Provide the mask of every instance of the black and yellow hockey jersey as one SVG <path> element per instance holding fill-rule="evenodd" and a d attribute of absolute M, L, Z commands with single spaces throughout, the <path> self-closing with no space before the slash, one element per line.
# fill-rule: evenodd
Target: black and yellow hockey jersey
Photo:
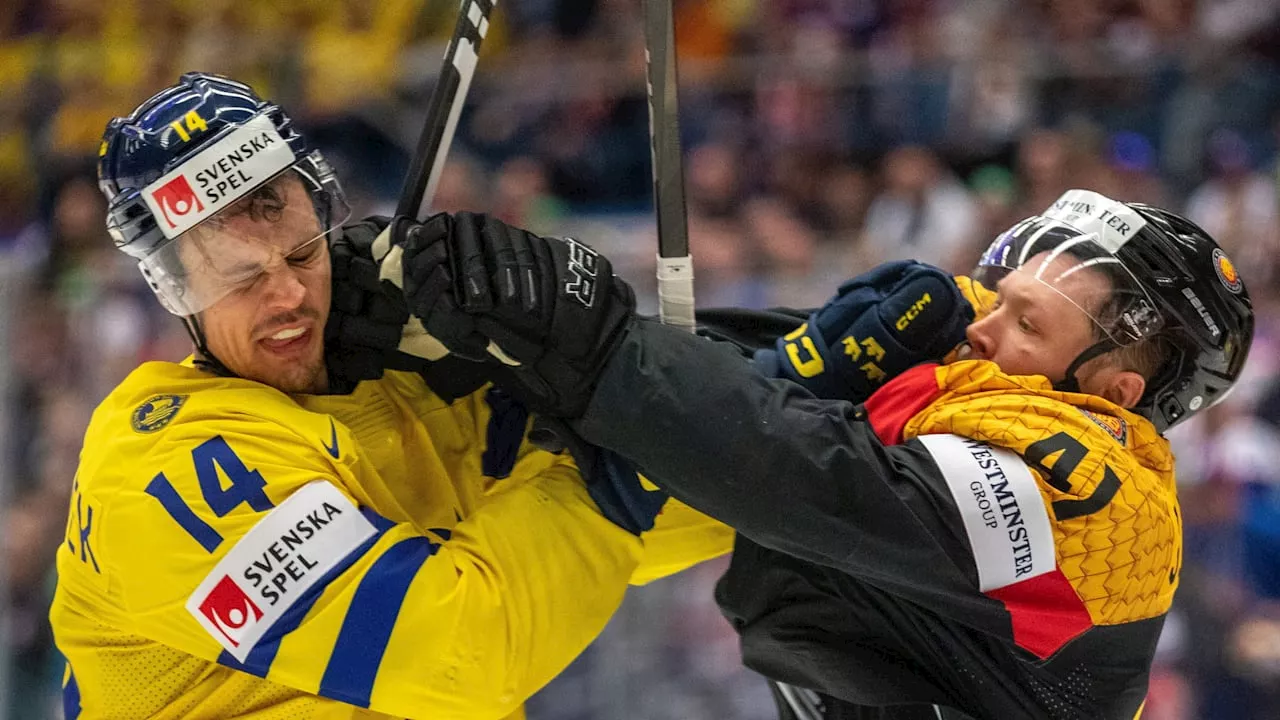
<path fill-rule="evenodd" d="M 886 385 L 864 405 L 816 399 L 795 384 L 761 377 L 734 350 L 641 320 L 623 341 L 601 378 L 590 409 L 575 426 L 586 439 L 628 457 L 662 488 L 740 531 L 731 568 L 717 589 L 717 600 L 741 636 L 744 662 L 789 690 L 806 689 L 787 699 L 799 716 L 843 720 L 850 718 L 968 717 L 1130 720 L 1140 714 L 1157 637 L 1177 585 L 1181 531 L 1169 446 L 1147 421 L 1097 397 L 1055 392 L 1045 378 L 1007 376 L 985 360 L 917 367 Z"/>

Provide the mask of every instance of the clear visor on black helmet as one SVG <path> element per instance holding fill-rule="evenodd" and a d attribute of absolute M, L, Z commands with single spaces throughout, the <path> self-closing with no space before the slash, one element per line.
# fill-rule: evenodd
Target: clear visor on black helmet
<path fill-rule="evenodd" d="M 1119 246 L 1115 237 L 1107 237 L 1101 229 L 1084 230 L 1076 225 L 1089 226 L 1089 217 L 1071 225 L 1056 217 L 1034 216 L 1022 221 L 999 236 L 987 249 L 972 277 L 991 293 L 977 292 L 980 315 L 993 311 L 1002 281 L 1016 273 L 1020 280 L 1031 280 L 1051 290 L 1088 318 L 1096 328 L 1099 340 L 1107 338 L 1120 347 L 1150 336 L 1162 327 L 1163 321 L 1155 303 L 1115 252 Z"/>
<path fill-rule="evenodd" d="M 299 264 L 321 256 L 320 247 L 327 233 L 347 221 L 351 210 L 330 166 L 317 151 L 311 153 L 244 193 L 241 197 L 163 244 L 138 264 L 167 311 L 180 316 L 190 316 L 201 312 L 239 288 L 248 288 L 260 277 L 285 263 Z M 173 204 L 165 210 L 191 211 L 189 206 Z"/>

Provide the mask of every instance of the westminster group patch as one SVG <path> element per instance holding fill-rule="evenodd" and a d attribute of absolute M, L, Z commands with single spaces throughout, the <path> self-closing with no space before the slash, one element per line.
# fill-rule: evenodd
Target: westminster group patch
<path fill-rule="evenodd" d="M 131 418 L 131 423 L 134 430 L 140 433 L 150 433 L 160 430 L 172 421 L 187 399 L 188 395 L 158 395 L 150 398 L 138 406 L 133 412 Z"/>

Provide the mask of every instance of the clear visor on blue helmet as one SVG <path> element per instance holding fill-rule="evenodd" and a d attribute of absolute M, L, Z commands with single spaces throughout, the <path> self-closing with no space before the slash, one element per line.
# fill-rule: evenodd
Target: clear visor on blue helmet
<path fill-rule="evenodd" d="M 236 192 L 236 198 L 176 235 L 138 263 L 142 271 L 166 310 L 178 316 L 191 316 L 205 310 L 234 291 L 249 288 L 260 278 L 287 263 L 297 266 L 321 261 L 326 234 L 346 222 L 351 212 L 334 172 L 318 151 L 314 151 L 260 182 L 230 188 L 239 177 L 231 172 L 196 189 L 206 178 L 200 175 L 162 179 L 149 198 L 160 224 L 181 227 L 182 217 L 197 213 L 214 202 L 200 196 L 199 191 Z"/>
<path fill-rule="evenodd" d="M 984 253 L 972 278 L 993 293 L 978 293 L 980 314 L 991 312 L 999 298 L 1000 283 L 1015 272 L 1050 289 L 1089 319 L 1101 337 L 1108 338 L 1118 346 L 1134 343 L 1158 331 L 1165 323 L 1155 303 L 1116 253 L 1123 240 L 1097 227 L 1085 231 L 1078 226 L 1088 227 L 1092 224 L 1087 216 L 1070 224 L 1056 217 L 1034 216 L 1022 221 L 999 236 Z"/>

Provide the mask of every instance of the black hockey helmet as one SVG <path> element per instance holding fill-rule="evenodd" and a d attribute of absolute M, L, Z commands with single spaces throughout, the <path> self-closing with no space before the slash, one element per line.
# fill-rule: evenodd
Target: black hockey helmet
<path fill-rule="evenodd" d="M 1253 338 L 1254 318 L 1250 299 L 1238 272 L 1224 252 L 1206 232 L 1187 219 L 1169 211 L 1137 203 L 1122 203 L 1090 191 L 1070 190 L 1041 215 L 1025 219 L 997 238 L 985 253 L 973 278 L 992 290 L 1001 276 L 1048 252 L 1035 277 L 1051 286 L 1077 269 L 1091 268 L 1105 273 L 1111 281 L 1110 296 L 1104 304 L 1067 297 L 1085 312 L 1100 330 L 1101 339 L 1078 356 L 1069 367 L 1062 389 L 1077 390 L 1075 372 L 1084 362 L 1110 350 L 1143 340 L 1160 338 L 1167 350 L 1167 359 L 1148 380 L 1145 391 L 1134 411 L 1149 418 L 1160 433 L 1223 398 L 1240 376 Z M 1041 271 L 1064 252 L 1078 261 L 1073 268 L 1050 277 L 1041 277 Z"/>
<path fill-rule="evenodd" d="M 1149 222 L 1136 243 L 1121 250 L 1121 256 L 1150 289 L 1166 317 L 1165 333 L 1176 351 L 1164 369 L 1149 381 L 1140 408 L 1162 432 L 1196 411 L 1220 401 L 1239 378 L 1252 343 L 1255 322 L 1251 301 L 1236 268 L 1217 244 L 1203 229 L 1180 215 L 1158 208 L 1135 203 L 1131 206 Z"/>

